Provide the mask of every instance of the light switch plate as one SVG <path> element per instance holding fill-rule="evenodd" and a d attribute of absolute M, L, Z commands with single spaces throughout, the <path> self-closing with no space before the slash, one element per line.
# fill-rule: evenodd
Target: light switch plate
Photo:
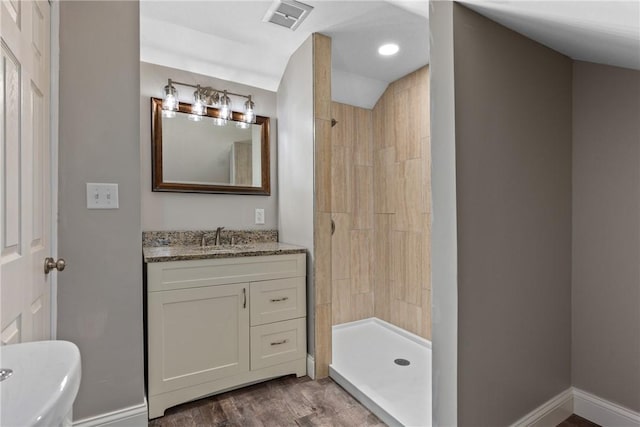
<path fill-rule="evenodd" d="M 86 183 L 87 201 L 87 209 L 119 209 L 118 190 L 118 184 L 106 183 Z"/>
<path fill-rule="evenodd" d="M 255 224 L 261 224 L 259 225 L 265 224 L 265 213 L 264 209 L 260 208 L 256 208 L 255 211 Z"/>

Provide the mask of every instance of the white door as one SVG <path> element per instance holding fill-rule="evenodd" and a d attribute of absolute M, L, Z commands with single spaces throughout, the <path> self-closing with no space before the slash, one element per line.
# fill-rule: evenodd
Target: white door
<path fill-rule="evenodd" d="M 1 344 L 47 339 L 51 336 L 51 299 L 50 278 L 44 272 L 44 260 L 51 252 L 51 222 L 50 105 L 50 6 L 47 1 L 18 0 L 1 0 L 0 12 L 1 61 L 0 66 L 0 137 L 2 145 L 0 155 L 0 338 Z"/>

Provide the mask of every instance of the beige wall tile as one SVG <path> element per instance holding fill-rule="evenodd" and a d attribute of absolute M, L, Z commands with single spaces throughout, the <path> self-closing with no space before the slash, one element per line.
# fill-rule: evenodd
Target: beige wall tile
<path fill-rule="evenodd" d="M 426 212 L 426 187 L 423 181 L 423 176 L 422 159 L 413 159 L 396 163 L 396 172 L 395 209 L 397 215 L 394 217 L 393 230 L 417 231 L 421 231 L 426 227 L 423 223 L 423 213 Z"/>
<path fill-rule="evenodd" d="M 360 108 L 354 108 L 355 130 L 355 141 L 353 153 L 353 164 L 358 165 L 373 166 L 373 126 L 372 118 L 373 114 L 371 110 Z"/>
<path fill-rule="evenodd" d="M 385 128 L 387 124 L 388 118 L 386 115 L 384 96 L 381 96 L 372 111 L 373 147 L 373 152 L 387 147 L 387 141 L 385 137 Z"/>
<path fill-rule="evenodd" d="M 356 123 L 354 111 L 357 108 L 346 104 L 332 102 L 332 118 L 336 120 L 336 124 L 332 128 L 332 144 L 348 146 L 352 149 L 355 144 L 355 133 Z"/>
<path fill-rule="evenodd" d="M 395 135 L 396 157 L 397 161 L 417 158 L 421 157 L 419 113 L 419 95 L 414 89 L 396 92 L 394 96 L 394 101 L 395 114 L 393 122 Z"/>
<path fill-rule="evenodd" d="M 332 239 L 332 322 L 336 324 L 374 316 L 395 324 L 413 333 L 429 338 L 431 333 L 430 298 L 430 223 L 431 217 L 429 111 L 428 86 L 428 66 L 392 83 L 371 111 L 338 103 L 332 103 L 333 116 L 339 122 L 332 131 L 332 207 L 337 230 Z"/>
<path fill-rule="evenodd" d="M 331 304 L 324 304 L 320 305 L 316 305 L 315 328 L 315 357 L 314 357 L 316 373 L 316 380 L 328 376 L 328 366 L 331 362 L 331 333 L 332 329 L 331 320 L 332 316 L 331 309 Z"/>
<path fill-rule="evenodd" d="M 331 254 L 332 272 L 332 280 L 347 279 L 351 278 L 350 256 L 351 252 L 351 237 L 350 233 L 351 229 L 351 220 L 349 214 L 335 213 L 332 216 L 335 226 L 335 230 L 332 239 L 332 250 Z"/>
<path fill-rule="evenodd" d="M 373 249 L 372 244 L 373 230 L 351 230 L 351 237 L 350 261 L 351 271 L 351 285 L 353 294 L 370 292 L 372 288 L 371 282 L 373 275 Z"/>
<path fill-rule="evenodd" d="M 390 297 L 394 300 L 400 300 L 404 301 L 406 297 L 406 290 L 405 286 L 406 276 L 406 270 L 405 265 L 407 261 L 406 244 L 406 232 L 392 231 L 390 233 L 390 241 L 389 262 L 390 266 L 389 270 L 390 290 Z"/>
<path fill-rule="evenodd" d="M 424 223 L 427 224 L 427 228 L 422 233 L 422 261 L 423 265 L 422 274 L 422 289 L 431 288 L 431 214 L 424 214 Z"/>
<path fill-rule="evenodd" d="M 374 191 L 373 180 L 373 166 L 353 166 L 352 217 L 352 227 L 355 229 L 373 229 L 373 195 Z"/>
<path fill-rule="evenodd" d="M 396 193 L 398 189 L 396 182 L 397 178 L 395 155 L 395 147 L 385 148 L 374 153 L 375 162 L 374 171 L 374 213 L 395 213 L 396 207 Z"/>
<path fill-rule="evenodd" d="M 390 246 L 390 215 L 384 214 L 374 214 L 374 288 L 375 296 L 374 294 L 375 315 L 379 318 L 390 322 L 390 284 L 389 280 L 390 260 L 389 254 Z"/>
<path fill-rule="evenodd" d="M 424 212 L 431 212 L 431 165 L 430 154 L 426 158 L 421 158 L 422 177 L 422 181 L 423 187 L 422 191 L 424 203 Z M 430 140 L 429 136 L 421 139 L 422 151 L 426 153 L 430 153 L 431 147 Z"/>
<path fill-rule="evenodd" d="M 373 290 L 372 292 L 362 293 L 356 294 L 351 296 L 354 310 L 355 314 L 354 320 L 360 320 L 369 318 L 374 316 L 374 295 Z"/>
<path fill-rule="evenodd" d="M 409 91 L 414 89 L 418 83 L 418 71 L 414 71 L 399 79 L 391 83 L 390 86 L 395 94 L 405 91 Z"/>
<path fill-rule="evenodd" d="M 334 280 L 332 290 L 332 324 L 334 325 L 349 322 L 355 320 L 354 306 L 351 297 L 351 288 L 350 279 L 341 279 L 339 280 Z"/>
<path fill-rule="evenodd" d="M 330 121 L 331 117 L 331 39 L 325 35 L 313 33 L 313 63 L 314 85 L 314 114 L 315 118 Z"/>
<path fill-rule="evenodd" d="M 419 335 L 427 339 L 431 340 L 431 331 L 432 327 L 431 314 L 431 289 L 422 289 L 422 300 L 421 304 L 422 308 L 422 330 Z"/>
<path fill-rule="evenodd" d="M 331 206 L 333 212 L 350 213 L 352 210 L 351 206 L 353 191 L 351 147 L 346 145 L 339 145 L 333 144 L 331 156 L 331 181 L 332 185 L 331 194 Z"/>
<path fill-rule="evenodd" d="M 314 228 L 314 256 L 315 260 L 314 264 L 315 296 L 315 304 L 326 304 L 331 302 L 332 249 L 331 228 L 331 214 L 327 213 L 317 212 L 315 217 Z"/>
<path fill-rule="evenodd" d="M 418 82 L 417 93 L 421 96 L 419 97 L 420 107 L 419 119 L 420 127 L 420 137 L 422 138 L 430 136 L 430 102 L 429 79 L 429 69 L 427 65 L 418 71 Z M 422 153 L 428 157 L 430 157 L 430 152 L 425 152 L 423 149 Z"/>
<path fill-rule="evenodd" d="M 315 196 L 316 204 L 315 211 L 331 213 L 331 164 L 332 166 L 331 157 L 332 152 L 331 145 L 330 121 L 315 119 L 315 126 Z"/>
<path fill-rule="evenodd" d="M 390 278 L 393 284 L 391 292 L 392 298 L 401 300 L 418 306 L 420 302 L 423 274 L 422 242 L 423 234 L 418 232 L 407 232 L 391 231 L 391 265 Z"/>
<path fill-rule="evenodd" d="M 392 123 L 398 119 L 394 94 L 392 88 L 388 87 L 383 96 L 384 100 L 384 115 L 382 118 L 383 121 L 384 147 L 395 147 L 396 145 L 395 127 Z"/>

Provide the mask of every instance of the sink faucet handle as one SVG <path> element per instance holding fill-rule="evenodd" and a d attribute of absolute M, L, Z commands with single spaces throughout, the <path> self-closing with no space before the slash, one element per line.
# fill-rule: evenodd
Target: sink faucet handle
<path fill-rule="evenodd" d="M 215 244 L 216 246 L 220 245 L 220 239 L 221 231 L 226 227 L 217 227 L 215 237 Z"/>

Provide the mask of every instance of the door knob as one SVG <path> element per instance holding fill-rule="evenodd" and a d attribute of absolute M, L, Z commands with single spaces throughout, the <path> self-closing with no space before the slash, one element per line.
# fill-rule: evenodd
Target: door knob
<path fill-rule="evenodd" d="M 45 257 L 44 270 L 45 274 L 48 274 L 51 270 L 56 269 L 59 271 L 63 271 L 65 269 L 66 265 L 66 264 L 65 260 L 61 258 L 56 261 L 51 257 L 47 257 L 46 259 Z"/>

